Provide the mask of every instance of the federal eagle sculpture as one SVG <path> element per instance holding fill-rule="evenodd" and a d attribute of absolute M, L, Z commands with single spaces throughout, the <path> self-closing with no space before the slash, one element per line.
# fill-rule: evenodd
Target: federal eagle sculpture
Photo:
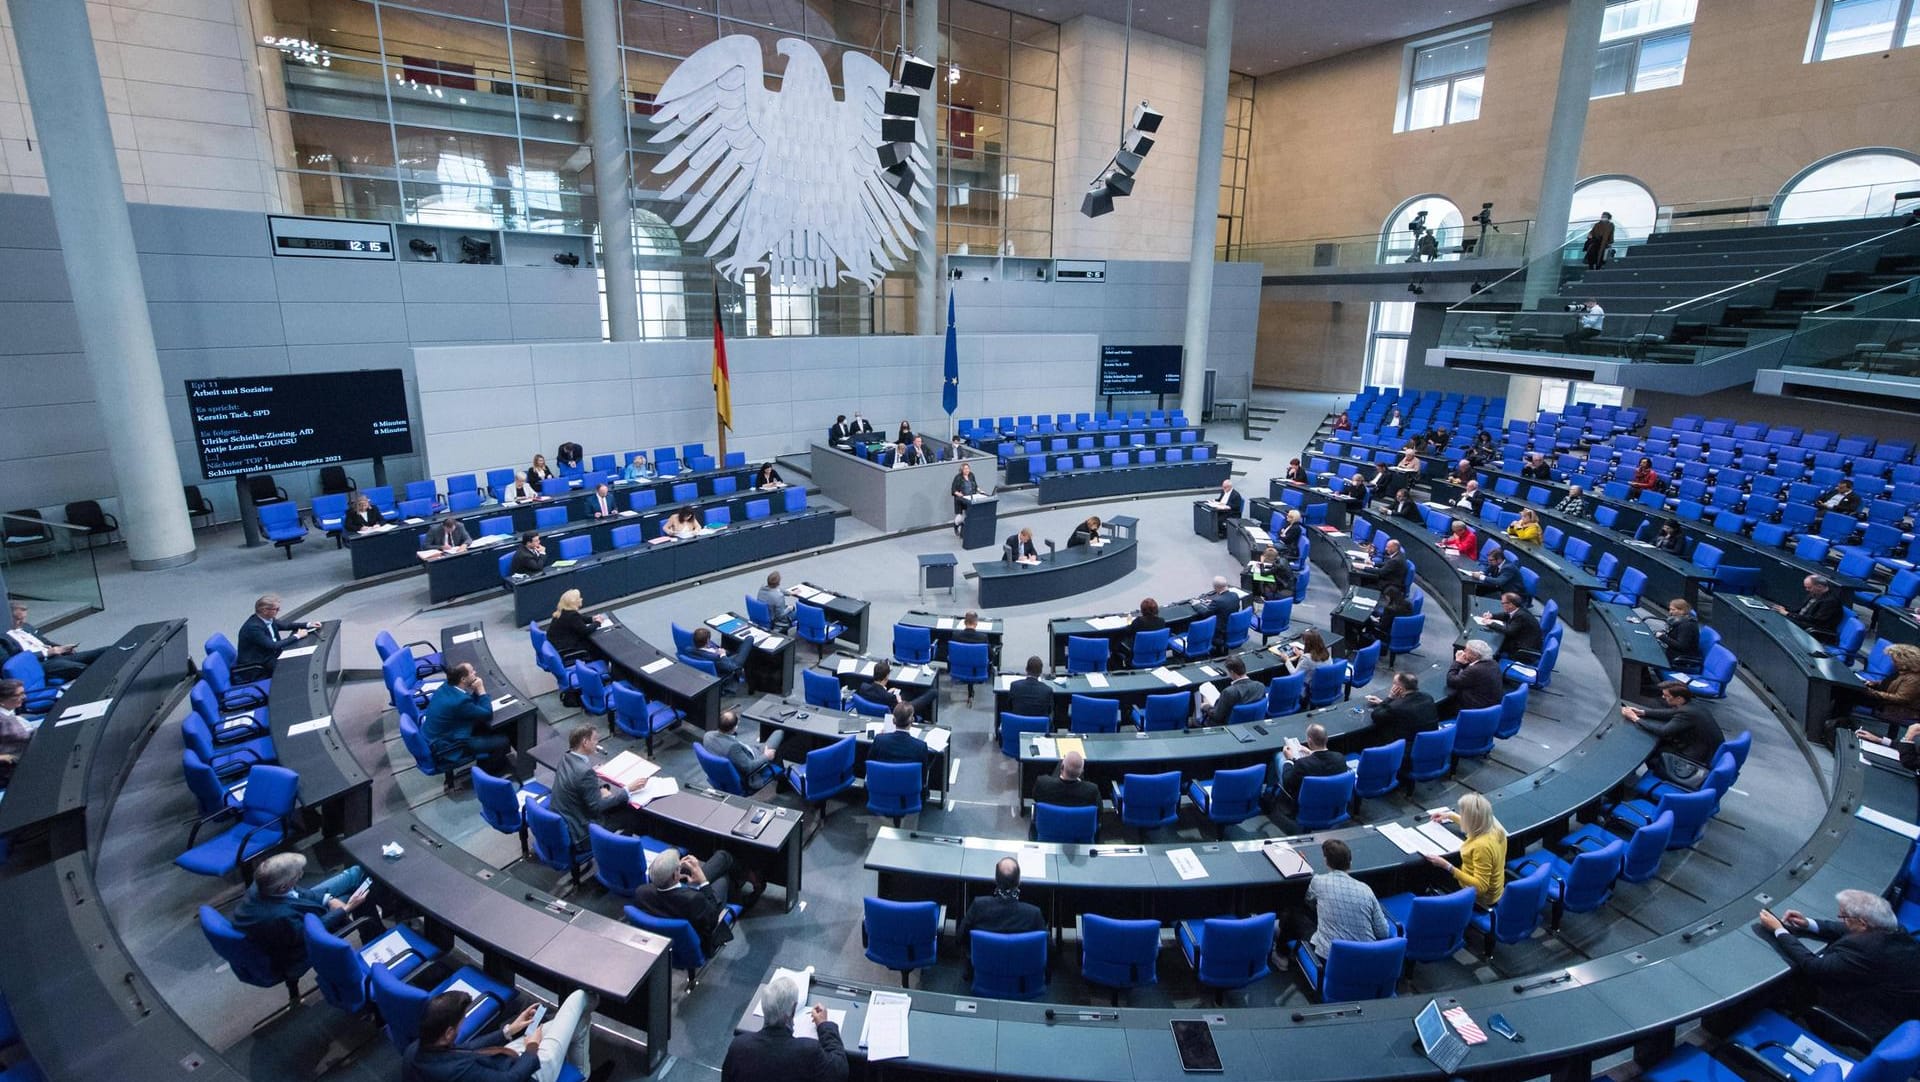
<path fill-rule="evenodd" d="M 775 50 L 788 59 L 778 92 L 767 89 L 759 38 L 731 34 L 703 47 L 683 61 L 660 88 L 654 119 L 661 129 L 648 141 L 674 144 L 653 172 L 681 171 L 664 192 L 665 200 L 687 199 L 672 223 L 691 245 L 710 240 L 705 253 L 721 276 L 740 284 L 746 271 L 755 271 L 789 287 L 819 289 L 848 278 L 874 288 L 892 267 L 909 258 L 919 243 L 919 209 L 927 205 L 928 165 L 923 124 L 907 154 L 912 196 L 900 195 L 879 163 L 884 99 L 890 80 L 887 70 L 865 54 L 848 51 L 842 57 L 843 100 L 837 99 L 825 64 L 810 43 L 794 38 L 780 38 Z"/>

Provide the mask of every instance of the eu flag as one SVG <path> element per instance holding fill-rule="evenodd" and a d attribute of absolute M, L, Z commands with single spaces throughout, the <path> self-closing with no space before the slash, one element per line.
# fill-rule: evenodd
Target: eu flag
<path fill-rule="evenodd" d="M 959 373 L 955 319 L 954 297 L 950 291 L 948 319 L 946 331 L 944 373 L 943 408 L 950 418 L 957 411 L 958 399 Z"/>

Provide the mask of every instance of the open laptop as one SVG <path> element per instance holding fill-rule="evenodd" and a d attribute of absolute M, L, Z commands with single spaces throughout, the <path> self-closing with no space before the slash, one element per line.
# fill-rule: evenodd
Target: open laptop
<path fill-rule="evenodd" d="M 1452 1074 L 1468 1054 L 1468 1046 L 1447 1024 L 1436 1001 L 1430 1000 L 1415 1018 L 1416 1029 L 1425 1056 L 1443 1071 Z"/>

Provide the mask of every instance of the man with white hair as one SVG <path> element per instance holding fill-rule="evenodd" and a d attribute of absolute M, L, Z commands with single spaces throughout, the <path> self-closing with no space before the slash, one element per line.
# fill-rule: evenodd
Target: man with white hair
<path fill-rule="evenodd" d="M 303 925 L 304 915 L 317 915 L 328 930 L 337 932 L 353 921 L 353 913 L 364 906 L 371 894 L 354 898 L 355 891 L 367 877 L 359 865 L 352 866 L 310 887 L 299 887 L 308 862 L 301 852 L 285 852 L 268 857 L 256 868 L 254 880 L 232 915 L 232 925 L 266 953 L 279 973 L 296 965 L 304 971 L 307 954 Z M 363 930 L 362 942 L 371 942 L 371 933 Z"/>
<path fill-rule="evenodd" d="M 652 858 L 648 866 L 648 884 L 636 894 L 636 908 L 656 918 L 686 920 L 701 939 L 703 950 L 710 956 L 732 938 L 731 913 L 727 908 L 733 862 L 731 855 L 722 850 L 705 862 L 669 847 Z"/>
<path fill-rule="evenodd" d="M 1195 601 L 1195 619 L 1202 619 L 1209 615 L 1216 617 L 1210 653 L 1217 655 L 1225 652 L 1226 646 L 1228 617 L 1242 609 L 1243 603 L 1239 595 L 1229 587 L 1228 579 L 1223 576 L 1215 576 L 1209 593 Z"/>
<path fill-rule="evenodd" d="M 798 1004 L 798 990 L 792 979 L 782 976 L 770 981 L 760 993 L 761 1030 L 736 1035 L 730 1044 L 721 1068 L 721 1082 L 761 1082 L 770 1078 L 788 1082 L 845 1082 L 849 1067 L 839 1031 L 823 1005 L 815 1004 L 810 1009 L 817 1036 L 814 1040 L 794 1037 L 793 1026 Z"/>
<path fill-rule="evenodd" d="M 236 674 L 249 670 L 270 674 L 281 652 L 291 647 L 321 626 L 317 623 L 280 620 L 281 600 L 278 596 L 269 594 L 256 599 L 254 614 L 244 621 L 238 631 L 234 667 Z M 249 672 L 244 678 L 253 679 L 256 674 Z"/>
<path fill-rule="evenodd" d="M 1779 917 L 1762 908 L 1758 923 L 1796 975 L 1811 987 L 1823 1006 L 1877 1043 L 1902 1022 L 1920 1016 L 1920 941 L 1902 929 L 1887 899 L 1870 892 L 1850 889 L 1837 892 L 1838 918 L 1817 921 L 1792 908 Z M 1827 941 L 1827 946 L 1815 954 L 1795 937 L 1807 936 Z"/>
<path fill-rule="evenodd" d="M 1493 647 L 1485 640 L 1471 639 L 1457 650 L 1445 680 L 1449 694 L 1438 703 L 1441 718 L 1452 718 L 1463 710 L 1477 709 L 1500 704 L 1505 693 L 1505 686 Z"/>

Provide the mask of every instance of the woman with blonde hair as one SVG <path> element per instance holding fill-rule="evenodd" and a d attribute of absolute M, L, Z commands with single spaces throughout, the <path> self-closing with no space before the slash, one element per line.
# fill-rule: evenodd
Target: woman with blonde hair
<path fill-rule="evenodd" d="M 1508 525 L 1505 532 L 1516 541 L 1532 543 L 1539 543 L 1543 536 L 1543 528 L 1534 509 L 1528 508 L 1521 511 L 1517 520 Z"/>
<path fill-rule="evenodd" d="M 1458 811 L 1437 810 L 1432 817 L 1434 822 L 1451 821 L 1459 825 L 1466 837 L 1460 851 L 1460 864 L 1458 868 L 1442 857 L 1426 855 L 1427 861 L 1450 875 L 1458 886 L 1475 888 L 1476 907 L 1489 910 L 1503 894 L 1507 843 L 1506 831 L 1494 815 L 1489 801 L 1482 794 L 1470 793 L 1460 798 Z"/>
<path fill-rule="evenodd" d="M 561 595 L 546 631 L 550 643 L 565 661 L 571 662 L 577 657 L 589 656 L 591 652 L 589 641 L 594 631 L 606 621 L 604 615 L 590 618 L 582 612 L 583 597 L 579 589 L 569 589 Z"/>
<path fill-rule="evenodd" d="M 1911 769 L 1920 769 L 1920 646 L 1901 643 L 1888 646 L 1886 653 L 1893 670 L 1885 679 L 1866 681 L 1865 690 L 1876 702 L 1875 717 L 1886 724 L 1893 736 L 1879 735 L 1861 727 L 1855 734 L 1863 741 L 1897 748 L 1903 765 Z"/>

